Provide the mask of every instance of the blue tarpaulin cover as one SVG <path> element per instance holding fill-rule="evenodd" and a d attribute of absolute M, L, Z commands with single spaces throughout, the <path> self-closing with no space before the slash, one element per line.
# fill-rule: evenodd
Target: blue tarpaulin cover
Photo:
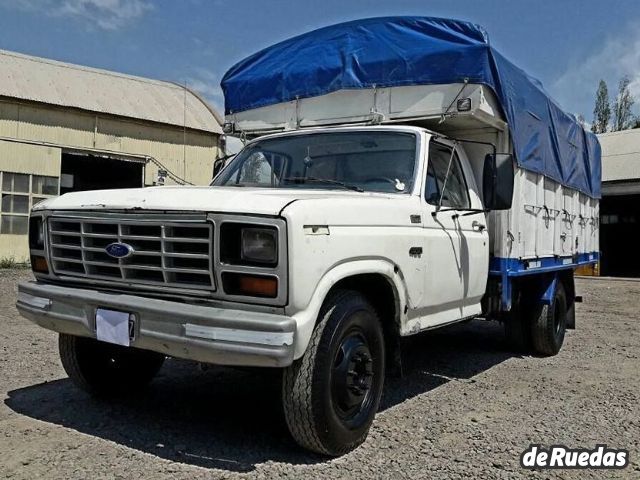
<path fill-rule="evenodd" d="M 484 84 L 493 90 L 500 102 L 509 125 L 518 164 L 525 169 L 543 174 L 565 185 L 581 191 L 593 197 L 600 197 L 601 168 L 600 147 L 596 136 L 584 130 L 574 117 L 564 112 L 550 97 L 539 82 L 514 65 L 491 46 L 486 31 L 481 27 L 470 22 L 428 17 L 386 17 L 353 21 L 323 28 L 295 37 L 269 47 L 239 62 L 226 73 L 221 83 L 224 92 L 226 114 L 303 98 L 323 95 L 339 90 L 429 84 L 469 83 Z"/>

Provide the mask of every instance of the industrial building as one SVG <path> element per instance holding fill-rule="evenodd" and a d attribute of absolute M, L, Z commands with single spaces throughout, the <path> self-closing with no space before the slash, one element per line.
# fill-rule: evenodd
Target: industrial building
<path fill-rule="evenodd" d="M 602 148 L 602 199 L 600 205 L 600 241 L 601 255 L 600 274 L 606 276 L 640 277 L 640 259 L 630 248 L 639 237 L 640 231 L 640 129 L 633 129 L 598 135 Z"/>
<path fill-rule="evenodd" d="M 0 183 L 2 199 L 0 213 L 0 258 L 27 259 L 27 236 L 29 208 L 44 198 L 78 190 L 137 187 L 166 183 L 206 185 L 211 180 L 214 161 L 222 155 L 221 116 L 198 95 L 185 86 L 53 61 L 0 50 Z"/>

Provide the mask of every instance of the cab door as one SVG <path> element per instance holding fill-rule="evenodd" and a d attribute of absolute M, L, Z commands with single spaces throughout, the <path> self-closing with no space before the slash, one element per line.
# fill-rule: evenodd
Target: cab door
<path fill-rule="evenodd" d="M 424 328 L 446 323 L 481 313 L 480 302 L 485 291 L 488 272 L 488 236 L 485 213 L 470 211 L 483 208 L 467 156 L 451 142 L 432 139 L 429 145 L 423 201 L 425 212 L 423 223 L 426 249 L 424 257 L 425 263 L 425 274 L 424 317 L 421 323 Z"/>
<path fill-rule="evenodd" d="M 466 193 L 460 190 L 455 182 L 449 184 L 451 172 L 445 185 L 445 179 L 450 161 L 452 170 L 459 169 L 454 166 L 457 157 L 450 144 L 432 140 L 429 145 L 423 196 L 423 230 L 425 238 L 425 250 L 423 255 L 425 276 L 425 287 L 422 309 L 421 328 L 427 328 L 457 320 L 463 317 L 464 297 L 464 284 L 463 279 L 468 262 L 462 255 L 461 246 L 462 239 L 458 223 L 459 213 L 452 207 L 461 202 L 460 197 L 466 198 Z M 437 211 L 438 204 L 441 204 L 441 210 Z"/>
<path fill-rule="evenodd" d="M 458 210 L 457 226 L 461 241 L 460 245 L 462 258 L 467 260 L 466 272 L 463 276 L 463 293 L 464 297 L 463 316 L 467 317 L 477 315 L 481 312 L 481 300 L 486 290 L 489 264 L 489 237 L 487 227 L 486 212 Z M 482 210 L 483 206 L 470 164 L 463 148 L 456 148 L 456 155 L 459 159 L 459 189 L 464 189 L 468 194 L 464 208 L 470 208 L 476 210 Z"/>

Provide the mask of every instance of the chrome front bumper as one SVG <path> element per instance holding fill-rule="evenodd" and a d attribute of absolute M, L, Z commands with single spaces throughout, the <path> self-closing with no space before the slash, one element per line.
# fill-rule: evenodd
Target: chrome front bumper
<path fill-rule="evenodd" d="M 131 346 L 154 351 L 170 356 L 219 365 L 284 367 L 293 362 L 296 322 L 292 318 L 276 314 L 217 308 L 115 293 L 108 293 L 87 289 L 65 287 L 32 281 L 20 283 L 18 287 L 18 299 L 16 306 L 21 315 L 42 327 L 62 333 L 96 338 L 96 308 L 116 310 L 131 313 L 133 321 Z"/>

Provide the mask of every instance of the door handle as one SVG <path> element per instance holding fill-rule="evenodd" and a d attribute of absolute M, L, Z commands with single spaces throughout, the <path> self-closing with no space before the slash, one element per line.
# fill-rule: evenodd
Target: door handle
<path fill-rule="evenodd" d="M 476 220 L 475 219 L 472 223 L 472 228 L 474 231 L 481 232 L 485 230 L 487 226 L 481 223 Z"/>

